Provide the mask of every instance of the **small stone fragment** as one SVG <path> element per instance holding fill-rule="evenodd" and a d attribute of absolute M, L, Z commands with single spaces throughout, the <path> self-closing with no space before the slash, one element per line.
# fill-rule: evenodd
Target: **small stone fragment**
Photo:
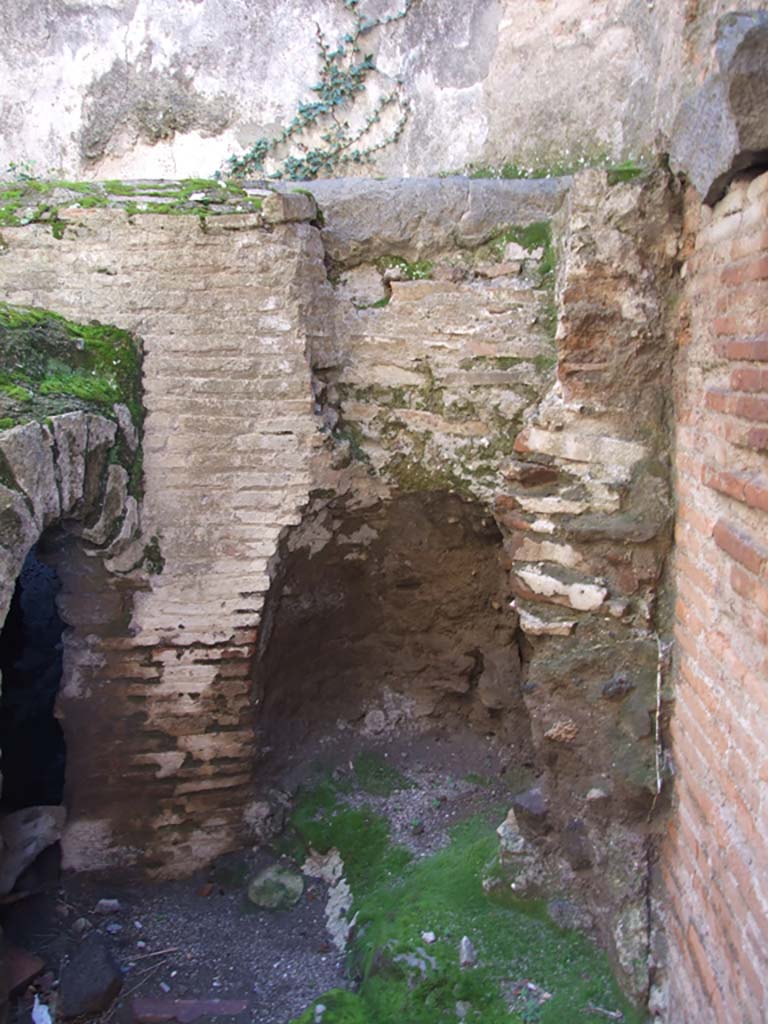
<path fill-rule="evenodd" d="M 608 799 L 609 795 L 606 791 L 600 788 L 594 787 L 586 793 L 586 800 L 590 802 L 594 802 Z"/>
<path fill-rule="evenodd" d="M 288 909 L 297 903 L 303 894 L 304 884 L 302 877 L 296 872 L 279 865 L 272 865 L 264 870 L 251 881 L 248 887 L 248 897 L 251 902 L 260 907 L 267 909 Z"/>
<path fill-rule="evenodd" d="M 574 741 L 578 734 L 578 728 L 572 720 L 571 719 L 558 721 L 545 732 L 544 737 L 552 742 L 563 743 L 569 743 Z"/>
<path fill-rule="evenodd" d="M 370 734 L 379 734 L 385 731 L 387 722 L 384 712 L 379 709 L 372 709 L 366 715 L 364 720 L 363 731 Z"/>
<path fill-rule="evenodd" d="M 459 959 L 461 968 L 464 969 L 474 966 L 476 962 L 476 953 L 473 945 L 469 937 L 463 936 L 460 943 L 459 952 Z"/>
<path fill-rule="evenodd" d="M 436 934 L 432 931 L 421 931 L 421 937 L 424 942 L 429 945 L 433 944 L 436 940 Z"/>
<path fill-rule="evenodd" d="M 118 899 L 109 899 L 103 898 L 98 901 L 94 909 L 94 913 L 105 914 L 103 915 L 119 912 L 121 908 L 120 903 Z"/>
<path fill-rule="evenodd" d="M 546 817 L 548 810 L 548 802 L 546 797 L 540 787 L 532 787 L 532 788 L 513 797 L 513 804 L 516 811 L 523 817 L 538 819 Z"/>
<path fill-rule="evenodd" d="M 631 690 L 635 688 L 635 683 L 623 674 L 617 674 L 603 685 L 601 693 L 602 697 L 607 700 L 616 700 L 621 699 L 627 695 Z"/>
<path fill-rule="evenodd" d="M 60 986 L 59 1011 L 62 1017 L 67 1018 L 100 1013 L 108 1009 L 122 988 L 123 977 L 104 940 L 99 934 L 94 932 L 85 938 L 71 959 L 62 970 Z"/>
<path fill-rule="evenodd" d="M 472 1008 L 472 1004 L 466 1001 L 456 1001 L 455 1008 L 457 1017 L 460 1021 L 464 1021 L 468 1016 Z"/>
<path fill-rule="evenodd" d="M 76 920 L 72 926 L 73 932 L 77 935 L 83 934 L 90 929 L 91 926 L 89 921 L 86 918 L 82 917 Z"/>

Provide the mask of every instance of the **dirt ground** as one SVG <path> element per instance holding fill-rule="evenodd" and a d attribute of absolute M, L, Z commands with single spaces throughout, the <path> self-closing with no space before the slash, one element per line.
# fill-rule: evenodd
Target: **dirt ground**
<path fill-rule="evenodd" d="M 42 957 L 54 978 L 47 983 L 52 997 L 64 958 L 72 955 L 87 934 L 95 930 L 105 938 L 125 977 L 120 997 L 100 1020 L 123 1024 L 134 1020 L 134 998 L 243 1000 L 247 1008 L 229 1020 L 259 1024 L 287 1024 L 324 991 L 351 985 L 344 971 L 344 957 L 331 945 L 325 924 L 325 885 L 307 878 L 303 897 L 292 910 L 262 911 L 247 900 L 247 881 L 277 857 L 267 850 L 248 850 L 219 859 L 209 870 L 183 880 L 152 883 L 130 872 L 68 876 L 45 892 L 5 909 L 3 927 L 10 941 Z M 389 819 L 393 841 L 407 846 L 416 857 L 428 856 L 447 842 L 449 826 L 479 811 L 499 808 L 524 780 L 511 766 L 515 754 L 480 737 L 467 734 L 450 738 L 416 736 L 373 748 L 375 755 L 404 774 L 413 786 L 380 796 L 362 790 L 352 768 L 352 759 L 361 750 L 334 744 L 335 764 L 325 763 L 345 785 L 346 799 L 353 806 L 366 803 Z M 291 791 L 317 758 L 304 751 L 284 782 Z M 15 1003 L 13 1024 L 29 1023 L 32 991 Z M 117 900 L 120 908 L 110 913 L 95 912 L 102 899 Z"/>

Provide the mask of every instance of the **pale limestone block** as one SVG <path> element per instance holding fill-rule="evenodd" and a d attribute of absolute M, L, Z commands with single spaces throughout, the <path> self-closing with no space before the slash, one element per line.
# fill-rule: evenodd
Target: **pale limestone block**
<path fill-rule="evenodd" d="M 521 608 L 518 608 L 520 626 L 526 634 L 537 636 L 543 635 L 562 636 L 569 636 L 577 623 L 573 620 L 549 620 L 541 618 Z"/>
<path fill-rule="evenodd" d="M 597 584 L 566 582 L 549 575 L 537 568 L 517 569 L 514 574 L 523 581 L 529 590 L 544 597 L 563 597 L 572 608 L 581 611 L 594 611 L 602 605 L 608 593 L 606 588 Z"/>
<path fill-rule="evenodd" d="M 39 531 L 59 518 L 61 508 L 53 461 L 53 437 L 48 430 L 37 423 L 31 423 L 0 432 L 0 450 L 17 485 L 27 496 L 32 504 L 34 519 Z"/>
<path fill-rule="evenodd" d="M 59 489 L 62 515 L 66 516 L 74 512 L 82 500 L 85 476 L 85 465 L 88 435 L 86 415 L 82 412 L 73 412 L 53 417 L 52 426 L 56 449 L 55 470 Z"/>
<path fill-rule="evenodd" d="M 117 464 L 109 465 L 99 518 L 92 527 L 77 529 L 83 539 L 97 546 L 103 546 L 110 538 L 114 532 L 118 521 L 124 514 L 127 498 L 128 474 L 124 467 Z"/>

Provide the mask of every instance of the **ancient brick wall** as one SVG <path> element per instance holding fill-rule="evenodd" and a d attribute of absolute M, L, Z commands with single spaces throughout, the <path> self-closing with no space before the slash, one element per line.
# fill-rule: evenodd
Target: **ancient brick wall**
<path fill-rule="evenodd" d="M 768 174 L 736 182 L 712 211 L 691 197 L 688 213 L 694 247 L 686 266 L 689 323 L 682 334 L 677 389 L 676 706 L 672 724 L 677 810 L 663 849 L 662 868 L 669 902 L 668 923 L 670 996 L 669 1021 L 758 1022 L 765 1019 L 768 928 L 768 850 L 765 789 L 768 740 L 768 420 Z"/>
<path fill-rule="evenodd" d="M 526 833 L 533 849 L 555 869 L 550 882 L 594 909 L 595 924 L 638 1000 L 648 994 L 650 941 L 647 820 L 659 789 L 659 654 L 666 636 L 658 603 L 671 536 L 667 423 L 671 355 L 666 326 L 679 234 L 677 192 L 662 171 L 635 182 L 611 184 L 605 172 L 588 172 L 571 182 L 435 180 L 312 184 L 325 218 L 322 230 L 311 223 L 313 200 L 295 193 L 268 198 L 263 213 L 177 216 L 104 209 L 59 209 L 56 236 L 45 223 L 3 229 L 0 286 L 5 300 L 126 327 L 143 339 L 145 403 L 143 533 L 108 569 L 125 577 L 125 618 L 94 625 L 88 588 L 74 572 L 69 660 L 60 701 L 72 742 L 67 864 L 82 867 L 135 859 L 167 873 L 192 868 L 234 844 L 245 820 L 257 825 L 263 802 L 251 804 L 255 759 L 252 683 L 264 598 L 280 569 L 272 556 L 291 547 L 285 529 L 302 521 L 292 540 L 314 553 L 330 543 L 361 565 L 382 539 L 374 514 L 361 524 L 360 513 L 413 494 L 464 500 L 502 548 L 502 598 L 489 600 L 492 638 L 477 689 L 476 723 L 509 706 L 523 717 L 537 762 L 543 819 Z M 464 687 L 474 666 L 450 648 L 444 682 Z M 445 704 L 431 685 L 405 695 L 424 717 Z M 135 566 L 149 544 L 155 571 Z M 362 711 L 387 712 L 372 692 Z"/>
<path fill-rule="evenodd" d="M 116 210 L 61 210 L 66 227 L 59 239 L 46 224 L 4 229 L 0 276 L 3 299 L 15 304 L 44 307 L 79 320 L 92 318 L 129 329 L 143 338 L 145 397 L 143 535 L 110 565 L 135 591 L 121 630 L 95 628 L 86 586 L 72 597 L 82 607 L 72 615 L 83 626 L 69 637 L 60 706 L 70 750 L 69 823 L 64 845 L 67 862 L 78 867 L 142 859 L 151 866 L 187 870 L 229 846 L 242 821 L 253 761 L 248 677 L 263 596 L 269 585 L 267 565 L 281 530 L 294 520 L 308 490 L 308 464 L 315 432 L 298 280 L 323 257 L 317 233 L 306 221 L 315 208 L 305 197 L 294 196 L 264 213 L 213 217 L 150 215 L 131 217 Z M 147 544 L 156 543 L 155 573 L 133 569 Z"/>

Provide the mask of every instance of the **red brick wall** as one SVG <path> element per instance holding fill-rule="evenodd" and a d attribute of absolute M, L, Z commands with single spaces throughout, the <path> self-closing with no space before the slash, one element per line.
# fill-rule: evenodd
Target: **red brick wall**
<path fill-rule="evenodd" d="M 662 869 L 668 896 L 670 1006 L 667 1020 L 676 1024 L 764 1022 L 768 1014 L 768 704 L 768 173 L 749 181 L 737 182 L 714 210 L 702 209 L 692 196 L 687 213 L 696 244 L 686 266 L 689 327 L 681 338 L 677 401 L 676 702 L 672 725 L 672 743 L 676 772 L 676 814 L 662 850 Z"/>

